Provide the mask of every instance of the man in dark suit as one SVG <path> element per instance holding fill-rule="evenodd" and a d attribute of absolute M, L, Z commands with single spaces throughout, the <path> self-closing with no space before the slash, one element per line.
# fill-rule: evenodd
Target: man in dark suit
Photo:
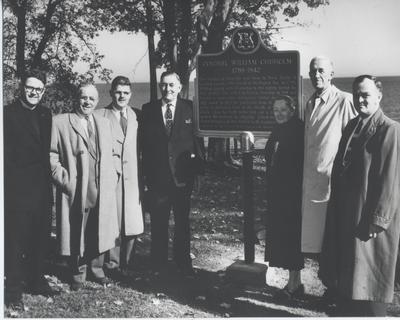
<path fill-rule="evenodd" d="M 142 155 L 144 185 L 148 188 L 150 203 L 149 209 L 151 218 L 151 234 L 152 238 L 151 253 L 153 268 L 156 272 L 165 270 L 168 259 L 168 225 L 171 208 L 174 214 L 175 225 L 173 247 L 174 260 L 180 272 L 185 276 L 194 276 L 190 254 L 190 228 L 189 223 L 190 201 L 195 175 L 201 173 L 203 169 L 202 156 L 194 133 L 193 114 L 192 102 L 178 97 L 182 87 L 179 76 L 174 72 L 168 71 L 161 74 L 160 86 L 163 99 L 143 105 L 139 132 Z"/>
<path fill-rule="evenodd" d="M 51 111 L 39 103 L 45 90 L 46 77 L 45 73 L 39 70 L 31 70 L 23 77 L 21 83 L 21 97 L 4 108 L 4 193 L 5 251 L 5 302 L 7 306 L 23 308 L 22 297 L 23 286 L 21 282 L 25 281 L 29 292 L 33 294 L 50 295 L 54 293 L 43 276 L 44 261 L 50 236 L 52 197 L 50 165 L 49 160 L 50 135 L 52 122 Z"/>

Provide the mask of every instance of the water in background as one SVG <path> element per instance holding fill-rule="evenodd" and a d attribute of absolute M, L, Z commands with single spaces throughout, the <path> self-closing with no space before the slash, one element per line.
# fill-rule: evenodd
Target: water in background
<path fill-rule="evenodd" d="M 381 77 L 380 79 L 383 85 L 383 99 L 381 103 L 382 108 L 388 116 L 400 122 L 400 77 Z M 144 103 L 149 102 L 150 92 L 150 88 L 149 83 L 133 83 L 133 95 L 131 99 L 131 105 L 140 109 Z M 105 106 L 111 102 L 109 92 L 110 84 L 97 84 L 100 97 L 99 107 Z M 349 92 L 351 92 L 353 78 L 335 78 L 332 83 L 340 89 Z M 303 105 L 314 91 L 309 79 L 303 79 Z M 257 138 L 255 144 L 255 149 L 262 149 L 265 147 L 266 139 L 264 138 Z M 190 99 L 193 99 L 194 91 L 194 82 L 190 83 L 189 94 Z M 206 146 L 209 139 L 205 139 Z M 158 93 L 158 94 L 160 98 L 160 93 Z"/>
<path fill-rule="evenodd" d="M 380 79 L 383 85 L 383 99 L 381 103 L 383 111 L 390 117 L 400 122 L 400 77 L 381 77 Z M 149 83 L 133 83 L 133 95 L 131 99 L 131 105 L 140 109 L 143 104 L 149 101 L 150 91 Z M 105 106 L 111 102 L 111 99 L 109 94 L 110 84 L 97 84 L 100 96 L 99 108 Z M 333 83 L 340 89 L 346 91 L 351 92 L 351 89 L 353 78 L 334 78 Z M 303 79 L 303 104 L 310 97 L 313 92 L 313 88 L 309 79 Z M 190 83 L 189 95 L 192 100 L 194 93 L 194 82 Z"/>

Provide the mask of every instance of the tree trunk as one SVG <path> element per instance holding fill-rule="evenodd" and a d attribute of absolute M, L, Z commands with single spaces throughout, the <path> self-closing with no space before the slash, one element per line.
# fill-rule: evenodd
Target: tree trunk
<path fill-rule="evenodd" d="M 156 66 L 154 56 L 155 56 L 154 33 L 154 27 L 152 22 L 153 12 L 152 6 L 151 4 L 151 0 L 146 0 L 146 14 L 148 34 L 147 33 L 148 43 L 149 66 L 150 76 L 150 101 L 154 101 L 157 100 L 157 85 L 156 70 Z"/>
<path fill-rule="evenodd" d="M 18 77 L 21 77 L 25 72 L 25 50 L 26 28 L 26 1 L 24 1 L 16 8 L 17 24 L 17 28 L 16 51 L 16 72 Z"/>
<path fill-rule="evenodd" d="M 43 35 L 33 55 L 32 62 L 32 67 L 40 67 L 42 64 L 42 56 L 44 52 L 49 41 L 53 35 L 55 30 L 54 26 L 51 21 L 51 19 L 54 13 L 57 6 L 60 2 L 60 0 L 55 0 L 57 1 L 52 2 L 52 0 L 48 0 L 47 8 L 46 11 L 46 15 L 44 23 L 44 30 Z"/>
<path fill-rule="evenodd" d="M 216 3 L 213 1 L 209 1 L 208 6 L 209 10 L 214 10 L 209 25 L 204 25 L 199 29 L 207 29 L 207 33 L 206 40 L 203 44 L 203 53 L 217 53 L 222 51 L 223 45 L 224 34 L 232 9 L 236 2 L 236 0 L 220 0 Z M 228 166 L 229 167 L 233 167 L 233 161 L 230 150 L 230 139 L 218 138 L 209 138 L 208 145 L 207 160 L 213 164 L 218 170 L 223 169 Z M 202 23 L 207 23 L 207 17 Z M 205 14 L 211 17 L 209 12 Z"/>
<path fill-rule="evenodd" d="M 191 32 L 192 26 L 191 9 L 191 5 L 190 1 L 184 0 L 179 0 L 178 2 L 180 10 L 180 24 L 179 22 L 180 31 L 179 52 L 177 68 L 177 71 L 181 79 L 182 87 L 181 96 L 185 98 L 189 98 L 189 80 L 190 76 L 189 71 L 189 63 L 190 59 L 189 46 L 189 37 Z"/>
<path fill-rule="evenodd" d="M 163 1 L 163 5 L 162 9 L 163 13 L 164 21 L 165 32 L 167 45 L 167 55 L 169 63 L 170 68 L 176 69 L 177 65 L 177 50 L 176 27 L 175 29 L 176 21 L 176 13 L 177 5 L 176 0 L 170 0 L 166 1 Z"/>

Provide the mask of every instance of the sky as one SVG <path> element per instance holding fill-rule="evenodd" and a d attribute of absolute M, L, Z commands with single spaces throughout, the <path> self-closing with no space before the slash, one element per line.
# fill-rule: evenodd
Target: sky
<path fill-rule="evenodd" d="M 305 6 L 300 7 L 300 13 L 294 20 L 306 25 L 305 27 L 285 28 L 275 38 L 278 50 L 298 50 L 300 54 L 302 77 L 308 77 L 308 65 L 311 58 L 317 55 L 324 55 L 330 57 L 334 64 L 336 77 L 352 77 L 366 73 L 381 76 L 395 75 L 400 77 L 400 0 L 330 0 L 330 5 L 311 10 Z M 125 32 L 111 34 L 104 32 L 96 40 L 97 46 L 100 52 L 105 55 L 103 66 L 114 70 L 112 76 L 121 75 L 128 76 L 133 82 L 149 82 L 149 71 L 147 49 L 147 37 L 142 34 L 129 34 Z M 285 26 L 289 25 L 282 20 L 281 25 Z"/>

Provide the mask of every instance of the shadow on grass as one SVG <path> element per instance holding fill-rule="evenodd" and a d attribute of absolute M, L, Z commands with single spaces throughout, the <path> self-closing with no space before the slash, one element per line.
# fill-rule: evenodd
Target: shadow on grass
<path fill-rule="evenodd" d="M 224 270 L 216 271 L 210 271 L 202 269 L 196 269 L 197 273 L 195 278 L 186 278 L 178 273 L 173 262 L 169 263 L 165 273 L 156 276 L 150 272 L 150 263 L 148 255 L 136 254 L 134 264 L 131 269 L 129 277 L 123 281 L 113 283 L 121 289 L 119 290 L 135 291 L 149 297 L 153 297 L 158 301 L 153 308 L 163 308 L 163 301 L 171 300 L 182 306 L 190 307 L 197 310 L 213 314 L 218 317 L 296 317 L 305 315 L 302 309 L 310 309 L 313 297 L 309 297 L 303 301 L 293 301 L 287 302 L 275 301 L 273 296 L 277 288 L 267 286 L 259 288 L 254 288 L 231 282 L 226 278 Z M 67 276 L 68 270 L 66 263 L 61 258 L 47 265 L 48 274 L 55 276 L 60 280 L 68 282 Z M 322 310 L 311 308 L 318 312 Z"/>
<path fill-rule="evenodd" d="M 149 272 L 150 264 L 147 257 L 137 255 L 135 261 L 135 269 L 136 281 L 133 276 L 131 281 L 119 284 L 130 288 L 145 294 L 153 294 L 160 299 L 170 299 L 182 305 L 188 305 L 193 308 L 223 316 L 236 317 L 243 316 L 284 317 L 295 316 L 296 314 L 264 305 L 267 298 L 261 294 L 259 296 L 261 305 L 248 301 L 241 300 L 240 298 L 245 292 L 243 287 L 230 282 L 226 279 L 224 271 L 218 271 L 214 272 L 202 269 L 197 269 L 196 277 L 192 278 L 186 278 L 177 272 L 174 263 L 170 262 L 165 273 L 155 276 Z"/>

